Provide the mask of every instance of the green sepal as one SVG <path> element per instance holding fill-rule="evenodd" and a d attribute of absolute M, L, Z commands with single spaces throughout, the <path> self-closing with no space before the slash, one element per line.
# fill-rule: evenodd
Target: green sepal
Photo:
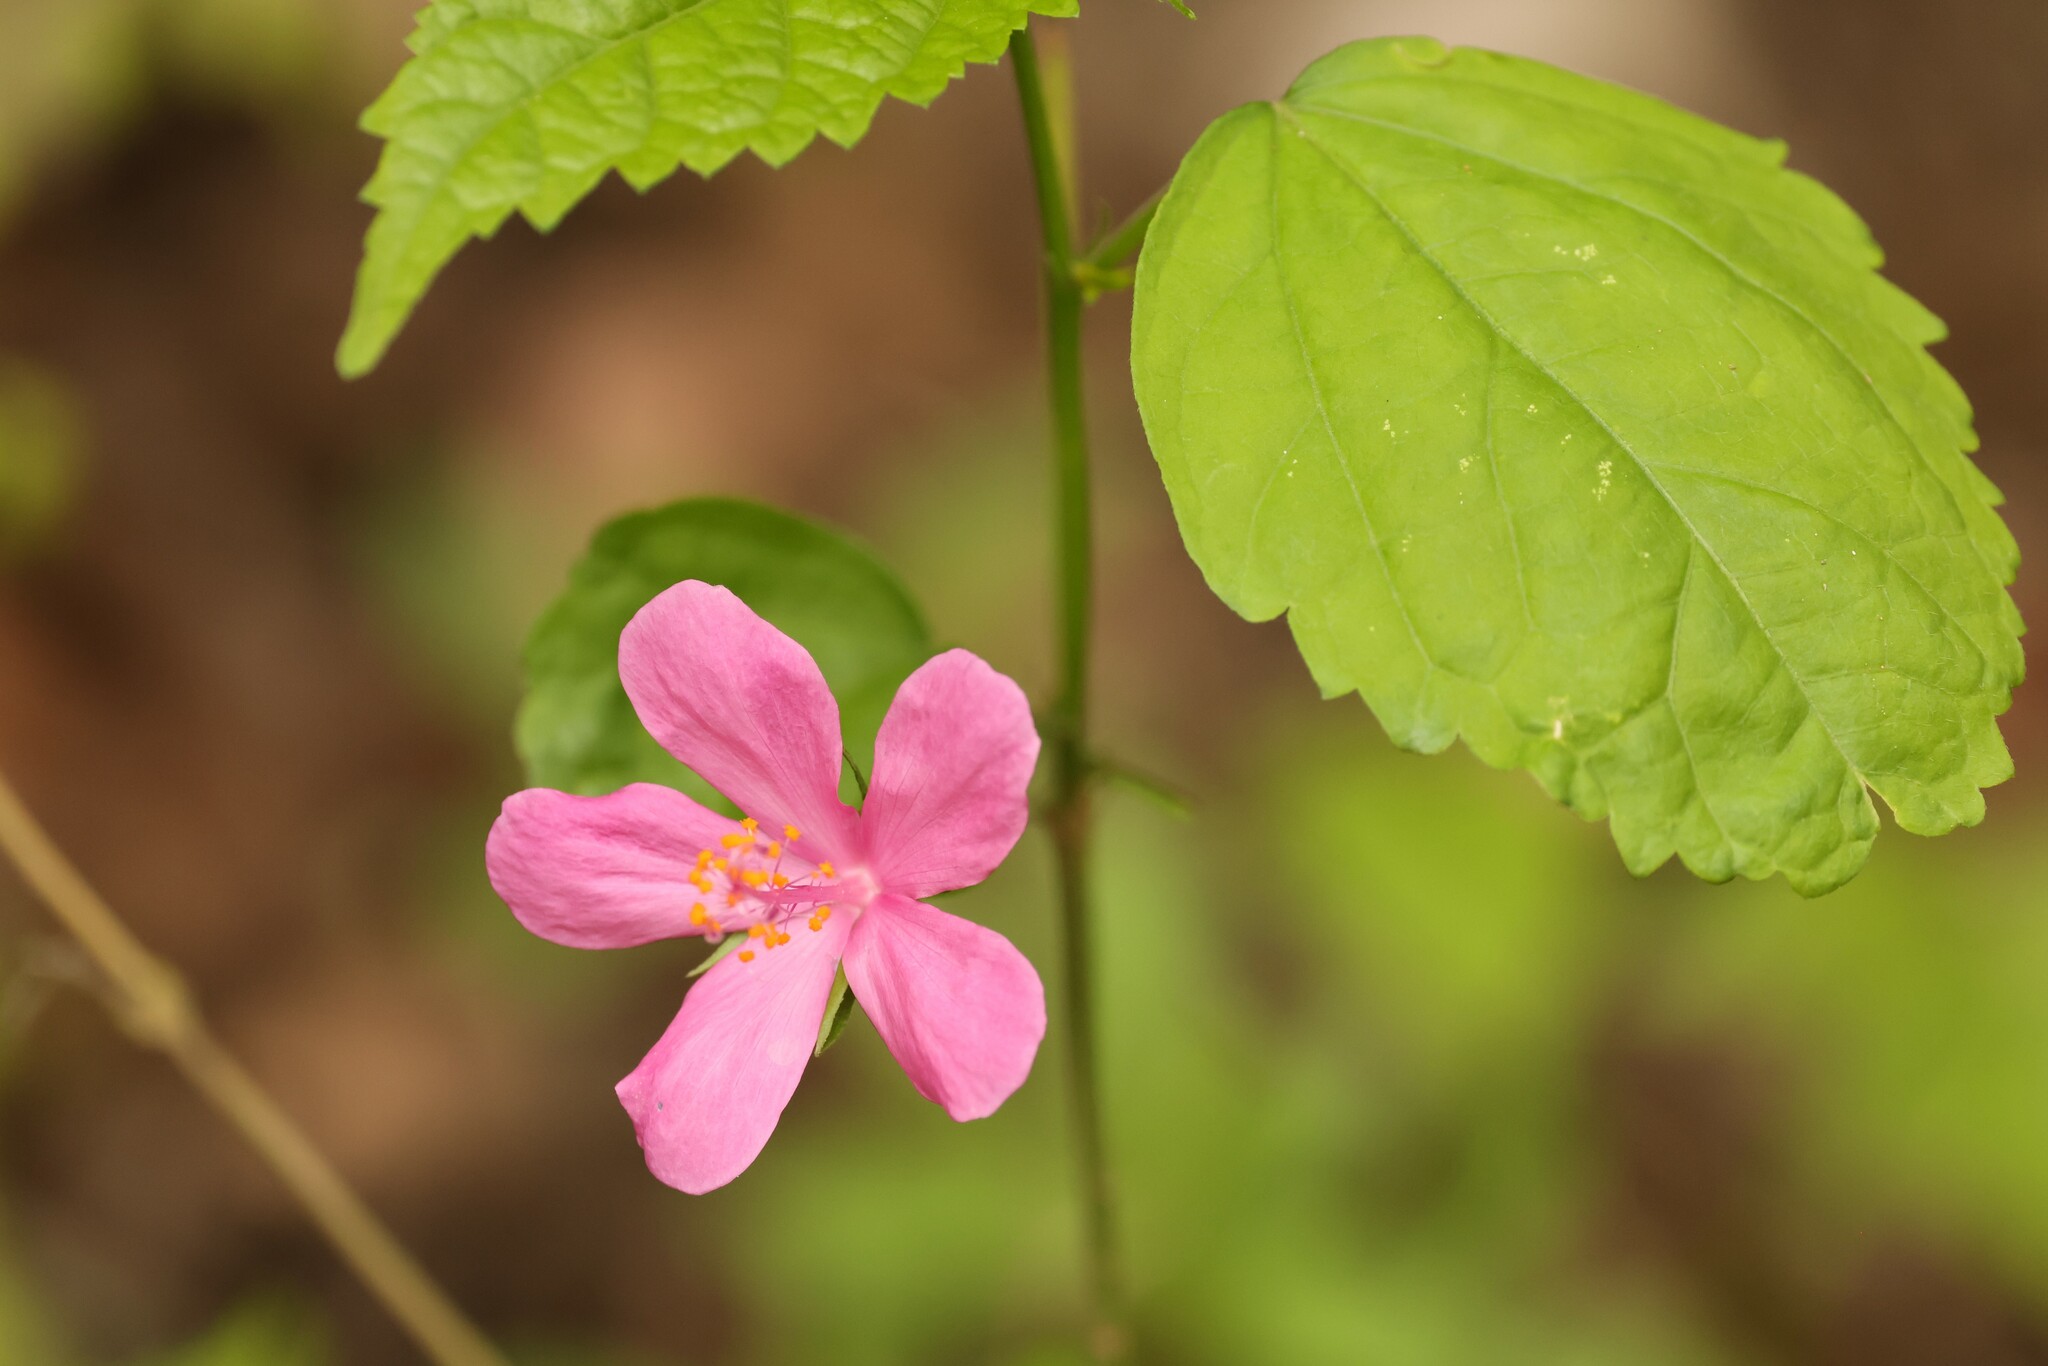
<path fill-rule="evenodd" d="M 694 967 L 688 972 L 687 977 L 693 979 L 701 976 L 709 971 L 725 958 L 745 945 L 748 941 L 748 936 L 743 932 L 729 933 Z"/>
<path fill-rule="evenodd" d="M 855 1012 L 858 1003 L 851 993 L 842 963 L 836 972 L 814 1049 L 814 1057 L 820 1056 L 837 1041 Z"/>

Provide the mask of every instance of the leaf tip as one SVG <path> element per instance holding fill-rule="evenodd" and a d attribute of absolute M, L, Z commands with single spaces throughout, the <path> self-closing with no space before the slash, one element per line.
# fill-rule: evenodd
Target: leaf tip
<path fill-rule="evenodd" d="M 342 341 L 336 348 L 335 367 L 340 378 L 346 381 L 354 381 L 364 378 L 375 368 L 380 356 L 380 351 L 359 345 L 354 338 L 345 335 Z"/>
<path fill-rule="evenodd" d="M 356 380 L 366 376 L 377 367 L 391 344 L 395 331 L 391 326 L 366 317 L 359 305 L 351 314 L 336 349 L 335 364 L 337 372 L 344 380 Z"/>

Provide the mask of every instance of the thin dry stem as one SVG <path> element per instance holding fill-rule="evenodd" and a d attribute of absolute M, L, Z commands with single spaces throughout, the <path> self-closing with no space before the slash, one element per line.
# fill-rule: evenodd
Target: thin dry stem
<path fill-rule="evenodd" d="M 260 1085 L 210 1034 L 181 976 L 140 942 L 56 846 L 6 780 L 0 774 L 0 847 L 102 976 L 102 995 L 124 1029 L 139 1043 L 165 1054 L 226 1121 L 233 1125 L 296 1198 L 342 1258 L 437 1366 L 506 1366 L 505 1360 L 401 1245 Z"/>

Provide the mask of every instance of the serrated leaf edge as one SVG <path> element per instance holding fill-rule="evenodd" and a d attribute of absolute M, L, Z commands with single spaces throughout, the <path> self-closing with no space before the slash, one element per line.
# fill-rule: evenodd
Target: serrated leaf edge
<path fill-rule="evenodd" d="M 405 69 L 364 112 L 358 127 L 387 141 L 386 149 L 359 199 L 379 211 L 370 228 L 347 323 L 336 353 L 336 367 L 345 379 L 362 377 L 377 366 L 438 274 L 470 239 L 489 240 L 516 211 L 538 231 L 547 232 L 613 173 L 643 193 L 685 166 L 708 178 L 744 151 L 751 151 L 771 168 L 786 165 L 823 135 L 841 147 L 850 147 L 865 135 L 882 104 L 892 97 L 924 109 L 971 65 L 998 63 L 1012 34 L 1026 26 L 1034 13 L 1051 18 L 1072 17 L 1078 0 L 1024 0 L 1020 19 L 989 43 L 966 54 L 923 94 L 898 88 L 895 77 L 876 83 L 869 107 L 844 134 L 812 127 L 788 153 L 777 158 L 762 151 L 754 133 L 728 156 L 699 165 L 680 155 L 673 167 L 644 179 L 630 177 L 616 164 L 608 165 L 551 213 L 538 213 L 524 196 L 475 229 L 429 266 L 428 282 L 387 325 L 373 330 L 363 322 L 366 291 L 375 255 L 372 243 L 392 208 L 378 190 L 390 149 L 388 110 Z M 455 170 L 475 148 L 532 105 L 548 86 L 538 86 L 476 132 L 444 166 L 410 218 L 416 222 L 445 192 Z M 698 0 L 593 50 L 556 79 L 644 40 L 722 0 Z M 430 34 L 428 19 L 434 6 L 418 11 L 415 29 L 406 42 L 416 61 L 462 30 L 461 24 Z M 585 36 L 541 20 L 528 21 L 577 36 Z"/>

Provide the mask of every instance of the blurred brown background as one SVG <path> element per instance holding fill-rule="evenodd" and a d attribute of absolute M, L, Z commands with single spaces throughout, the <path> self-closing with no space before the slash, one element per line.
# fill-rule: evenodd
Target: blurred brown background
<path fill-rule="evenodd" d="M 907 575 L 939 629 L 1037 688 L 1048 677 L 1032 210 L 1009 78 L 977 67 L 927 112 L 892 105 L 863 144 L 633 193 L 612 181 L 546 240 L 517 224 L 459 257 L 376 376 L 344 385 L 330 366 L 368 213 L 354 200 L 378 149 L 352 122 L 400 62 L 411 0 L 0 0 L 0 485 L 23 511 L 0 523 L 0 764 L 142 937 L 188 972 L 222 1033 L 479 1319 L 531 1362 L 1061 1362 L 1077 1310 L 1058 1051 L 996 1120 L 957 1131 L 914 1097 L 867 1030 L 815 1067 L 767 1157 L 732 1190 L 693 1202 L 652 1182 L 609 1092 L 674 1010 L 689 951 L 580 956 L 523 939 L 482 881 L 482 832 L 519 776 L 507 742 L 521 634 L 597 523 L 624 509 L 707 492 L 759 497 L 853 528 Z M 2048 1361 L 2048 715 L 2024 689 L 2006 726 L 2019 768 L 1983 828 L 1931 844 L 1888 830 L 1864 879 L 1827 901 L 1623 874 L 1603 834 L 1465 756 L 1396 756 L 1356 702 L 1320 704 L 1281 627 L 1245 625 L 1209 597 L 1181 551 L 1122 376 L 1129 301 L 1111 299 L 1091 320 L 1102 499 L 1104 729 L 1121 750 L 1198 794 L 1192 822 L 1122 801 L 1110 813 L 1111 1111 L 1151 1356 L 1164 1362 L 1743 1363 L 1987 1366 Z M 2016 592 L 2030 621 L 2048 614 L 2035 565 L 2048 547 L 2048 6 L 2037 0 L 1209 0 L 1192 25 L 1153 0 L 1090 0 L 1072 39 L 1091 212 L 1116 216 L 1164 180 L 1205 122 L 1347 39 L 1410 30 L 1519 52 L 1641 87 L 1791 148 L 1873 223 L 1895 278 L 1951 324 L 1942 355 L 1979 406 L 1983 456 L 2029 558 Z M 0 1362 L 411 1362 L 409 1350 L 229 1131 L 75 990 L 42 911 L 0 879 Z M 1051 968 L 1052 926 L 1036 840 L 972 907 Z"/>

